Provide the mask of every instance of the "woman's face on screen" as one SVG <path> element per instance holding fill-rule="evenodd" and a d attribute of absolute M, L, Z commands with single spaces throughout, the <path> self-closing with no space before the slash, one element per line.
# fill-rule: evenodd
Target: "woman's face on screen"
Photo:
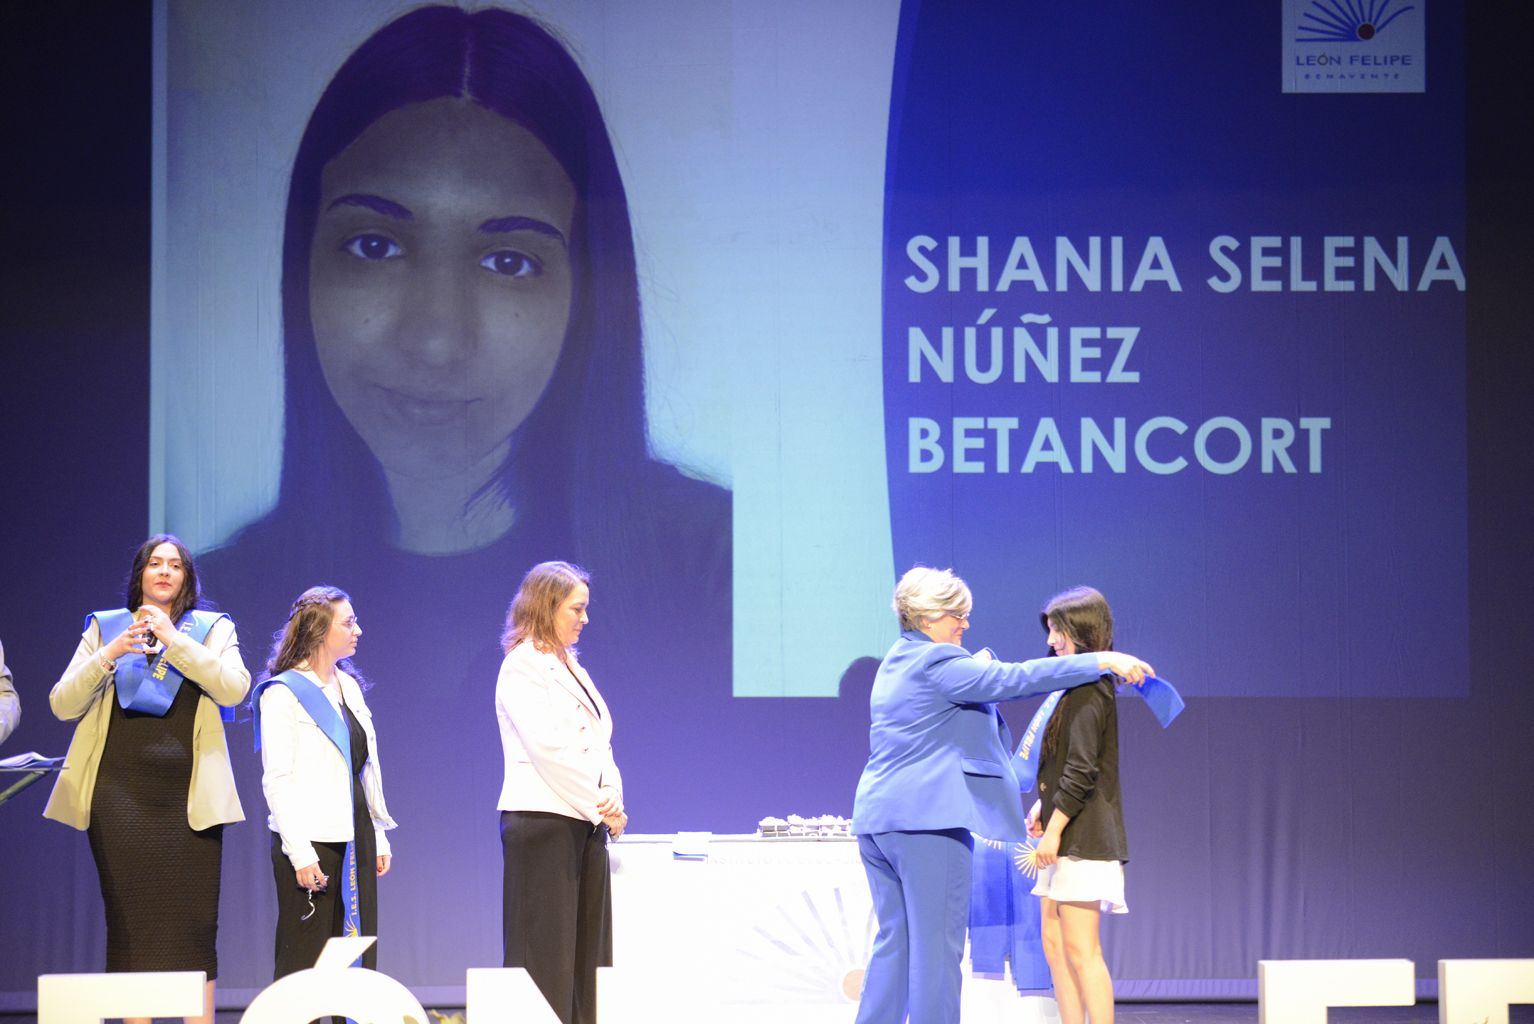
<path fill-rule="evenodd" d="M 524 128 L 470 101 L 448 98 L 406 106 L 381 117 L 323 169 L 316 231 L 310 253 L 310 312 L 323 375 L 341 410 L 389 473 L 428 480 L 501 464 L 511 433 L 526 419 L 551 377 L 569 324 L 572 283 L 569 245 L 576 198 L 574 186 L 546 147 Z"/>

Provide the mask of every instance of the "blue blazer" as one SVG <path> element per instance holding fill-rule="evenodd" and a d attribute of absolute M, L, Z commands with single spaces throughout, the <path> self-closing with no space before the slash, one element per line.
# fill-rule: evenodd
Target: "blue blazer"
<path fill-rule="evenodd" d="M 1026 836 L 1026 822 L 1006 727 L 994 703 L 1092 683 L 1101 675 L 1096 654 L 1044 658 L 1017 663 L 978 661 L 958 645 L 934 642 L 920 632 L 908 631 L 890 648 L 877 673 L 871 695 L 870 757 L 856 790 L 852 829 L 855 834 L 965 828 L 993 840 L 1022 841 Z"/>

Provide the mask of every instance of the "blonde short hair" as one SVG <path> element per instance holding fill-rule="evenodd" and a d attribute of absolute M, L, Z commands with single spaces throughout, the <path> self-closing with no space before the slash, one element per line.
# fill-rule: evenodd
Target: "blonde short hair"
<path fill-rule="evenodd" d="M 917 565 L 903 575 L 895 588 L 892 606 L 898 616 L 903 630 L 919 630 L 928 623 L 948 614 L 967 615 L 972 607 L 972 595 L 965 582 L 949 569 L 940 570 Z"/>

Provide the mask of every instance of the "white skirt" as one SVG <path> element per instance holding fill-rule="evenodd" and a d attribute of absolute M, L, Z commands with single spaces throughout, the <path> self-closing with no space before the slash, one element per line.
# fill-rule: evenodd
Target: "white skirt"
<path fill-rule="evenodd" d="M 1124 866 L 1120 861 L 1091 860 L 1068 856 L 1060 858 L 1054 865 L 1042 867 L 1032 891 L 1033 895 L 1047 897 L 1057 902 L 1098 902 L 1102 913 L 1126 914 Z"/>

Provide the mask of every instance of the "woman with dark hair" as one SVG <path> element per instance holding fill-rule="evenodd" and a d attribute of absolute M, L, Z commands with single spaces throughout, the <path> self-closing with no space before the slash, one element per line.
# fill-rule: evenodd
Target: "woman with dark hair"
<path fill-rule="evenodd" d="M 349 498 L 366 520 L 404 549 L 436 555 L 478 549 L 499 538 L 535 506 L 565 506 L 580 519 L 606 520 L 608 502 L 583 504 L 573 487 L 607 488 L 646 461 L 638 291 L 626 198 L 601 113 L 582 72 L 558 41 L 534 21 L 508 11 L 427 7 L 392 21 L 357 49 L 333 78 L 311 116 L 292 171 L 284 240 L 283 314 L 288 404 L 281 505 L 303 507 L 315 497 L 335 501 L 336 472 L 347 474 Z M 602 444 L 580 444 L 581 432 L 601 425 Z"/>
<path fill-rule="evenodd" d="M 669 508 L 627 520 L 620 506 L 631 497 L 649 505 L 667 494 L 622 494 L 624 482 L 665 480 L 679 511 L 698 504 L 685 519 L 727 540 L 728 496 L 649 459 L 644 418 L 644 378 L 638 288 L 627 200 L 601 111 L 580 68 L 548 30 L 525 16 L 493 8 L 471 12 L 446 6 L 417 9 L 382 27 L 347 59 L 321 96 L 302 137 L 290 180 L 283 246 L 282 298 L 286 389 L 283 472 L 276 518 L 300 533 L 342 545 L 343 556 L 384 543 L 399 551 L 442 556 L 479 551 L 510 535 L 566 534 L 585 549 L 607 547 L 621 553 L 659 538 Z M 322 504 L 339 512 L 325 517 L 284 515 Z"/>
<path fill-rule="evenodd" d="M 223 825 L 243 820 L 219 710 L 239 704 L 250 687 L 250 676 L 240 657 L 234 623 L 227 616 L 199 609 L 201 592 L 193 556 L 176 537 L 161 533 L 146 540 L 135 554 L 126 587 L 125 607 L 91 613 L 71 662 L 49 696 L 56 717 L 78 723 L 44 816 L 88 832 L 107 915 L 107 971 L 204 971 L 208 977 L 202 1016 L 188 1019 L 212 1022 Z"/>
<path fill-rule="evenodd" d="M 611 901 L 607 838 L 620 836 L 628 821 L 623 805 L 623 783 L 611 749 L 612 724 L 608 708 L 576 655 L 575 645 L 588 621 L 589 577 L 580 567 L 556 560 L 535 565 L 526 575 L 508 611 L 502 642 L 506 653 L 496 686 L 496 706 L 506 767 L 500 801 L 504 875 L 503 898 L 504 966 L 525 967 L 563 1023 L 595 1022 L 595 969 L 612 963 Z"/>
<path fill-rule="evenodd" d="M 333 586 L 310 587 L 293 602 L 287 623 L 274 637 L 266 678 L 253 693 L 257 741 L 264 767 L 262 786 L 270 812 L 271 855 L 277 898 L 275 978 L 312 967 L 329 938 L 346 934 L 377 937 L 376 878 L 387 874 L 393 861 L 386 831 L 395 827 L 384 801 L 375 729 L 352 661 L 362 631 L 348 594 Z M 376 969 L 377 944 L 363 954 L 362 965 Z"/>
<path fill-rule="evenodd" d="M 475 769 L 496 742 L 465 713 L 500 660 L 492 642 L 505 607 L 505 567 L 537 564 L 559 551 L 604 569 L 604 657 L 639 684 L 674 678 L 675 650 L 688 647 L 692 668 L 669 696 L 678 706 L 730 702 L 731 516 L 728 491 L 687 477 L 649 455 L 644 412 L 644 365 L 635 250 L 624 188 L 602 113 L 579 65 L 549 29 L 512 11 L 434 6 L 413 10 L 378 29 L 346 58 L 321 95 L 299 143 L 289 186 L 282 254 L 282 311 L 285 381 L 283 464 L 277 507 L 212 556 L 252 621 L 270 619 L 315 576 L 345 579 L 368 608 L 374 676 L 409 682 L 429 680 L 437 698 L 415 710 L 413 744 L 439 752 L 440 770 L 467 778 L 463 800 L 493 800 Z M 656 620 L 651 588 L 660 577 L 690 591 L 691 618 Z M 450 808 L 437 801 L 407 807 L 423 832 L 451 827 Z M 482 870 L 466 847 L 444 853 L 449 873 L 463 880 Z M 407 891 L 407 917 L 424 920 L 435 912 L 428 895 Z M 657 714 L 657 729 L 685 732 L 680 716 Z M 383 701 L 414 687 L 384 687 Z M 694 785 L 679 766 L 677 788 Z"/>
<path fill-rule="evenodd" d="M 1041 897 L 1041 933 L 1062 1024 L 1112 1024 L 1114 1013 L 1112 983 L 1100 946 L 1101 913 L 1127 914 L 1123 864 L 1129 860 L 1119 785 L 1116 691 L 1114 678 L 1106 673 L 1089 685 L 1065 692 L 1049 717 L 1041 743 L 1038 786 L 1040 797 L 1029 815 L 1029 831 L 1038 841 L 1036 856 L 1041 869 L 1032 893 Z M 1076 587 L 1051 598 L 1040 615 L 1052 656 L 1064 658 L 1113 650 L 1113 617 L 1104 596 L 1091 587 Z"/>

